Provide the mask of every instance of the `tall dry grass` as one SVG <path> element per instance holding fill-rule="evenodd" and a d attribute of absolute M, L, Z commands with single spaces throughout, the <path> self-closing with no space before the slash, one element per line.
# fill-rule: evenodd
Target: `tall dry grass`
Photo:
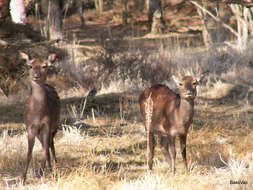
<path fill-rule="evenodd" d="M 253 133 L 250 127 L 240 116 L 236 116 L 231 112 L 226 111 L 232 106 L 226 106 L 212 105 L 212 106 L 197 104 L 193 127 L 190 130 L 187 143 L 187 155 L 189 162 L 189 173 L 185 173 L 181 156 L 179 155 L 176 166 L 177 172 L 175 176 L 171 175 L 169 166 L 165 161 L 159 148 L 156 149 L 154 164 L 154 170 L 151 174 L 146 172 L 146 147 L 144 127 L 141 123 L 140 119 L 133 122 L 131 114 L 138 106 L 136 101 L 127 101 L 121 101 L 121 108 L 125 115 L 124 119 L 120 118 L 120 113 L 113 114 L 108 112 L 96 116 L 95 122 L 91 116 L 93 114 L 85 109 L 84 119 L 78 119 L 80 125 L 72 124 L 62 124 L 61 129 L 58 134 L 55 141 L 57 155 L 59 162 L 55 165 L 52 173 L 46 172 L 45 176 L 38 178 L 36 174 L 39 168 L 42 157 L 40 144 L 36 142 L 32 162 L 28 174 L 27 184 L 23 186 L 19 180 L 22 173 L 27 151 L 26 133 L 20 134 L 11 133 L 10 130 L 3 131 L 0 138 L 1 144 L 0 181 L 2 189 L 153 189 L 252 189 L 252 166 L 253 155 L 250 151 L 253 147 L 252 139 Z M 238 115 L 242 114 L 239 109 L 234 109 Z M 229 119 L 220 117 L 226 113 Z M 75 119 L 75 114 L 68 114 Z M 114 106 L 108 102 L 106 106 Z M 246 184 L 229 184 L 234 183 L 248 183 Z M 180 149 L 177 145 L 177 153 Z M 137 100 L 137 95 L 133 98 Z M 82 108 L 78 111 L 82 112 Z"/>
<path fill-rule="evenodd" d="M 216 126 L 205 126 L 209 129 L 192 130 L 190 131 L 187 149 L 189 164 L 189 172 L 185 174 L 182 158 L 179 157 L 177 163 L 177 174 L 173 176 L 159 149 L 156 149 L 154 170 L 151 174 L 146 172 L 146 149 L 144 132 L 140 123 L 134 125 L 130 124 L 124 127 L 122 135 L 110 135 L 112 129 L 102 128 L 100 129 L 95 129 L 108 135 L 95 135 L 83 132 L 82 129 L 77 129 L 73 127 L 66 127 L 58 134 L 56 142 L 56 149 L 59 162 L 54 167 L 53 174 L 47 173 L 44 177 L 36 178 L 36 171 L 39 167 L 42 156 L 40 152 L 40 144 L 36 142 L 32 164 L 28 173 L 28 182 L 23 186 L 19 181 L 19 177 L 23 170 L 25 160 L 26 146 L 26 134 L 10 136 L 5 132 L 1 137 L 1 187 L 4 189 L 135 189 L 146 189 L 150 190 L 159 189 L 229 189 L 252 189 L 253 185 L 252 181 L 253 173 L 253 154 L 249 151 L 253 145 L 251 141 L 253 134 L 251 131 L 246 135 L 235 140 L 238 134 L 234 133 L 233 130 L 229 131 L 232 134 L 224 138 L 227 140 L 219 140 L 222 132 L 221 128 L 211 129 Z M 111 127 L 119 128 L 123 127 L 119 125 Z M 234 183 L 245 183 L 243 184 L 229 184 Z"/>
<path fill-rule="evenodd" d="M 26 158 L 27 145 L 26 133 L 14 133 L 10 132 L 13 125 L 7 122 L 13 120 L 13 115 L 9 114 L 3 123 L 0 139 L 0 185 L 2 189 L 153 189 L 167 189 L 171 190 L 184 189 L 226 189 L 253 189 L 252 179 L 253 175 L 252 165 L 253 131 L 249 121 L 251 105 L 245 108 L 244 102 L 238 103 L 238 96 L 244 98 L 245 94 L 240 96 L 241 89 L 235 88 L 238 85 L 249 87 L 252 83 L 251 78 L 252 69 L 250 65 L 253 55 L 250 50 L 243 53 L 218 49 L 212 52 L 198 52 L 191 50 L 174 49 L 149 52 L 144 56 L 140 52 L 130 53 L 126 55 L 118 54 L 100 58 L 102 64 L 101 68 L 105 70 L 98 82 L 104 81 L 102 88 L 98 92 L 98 96 L 84 104 L 80 103 L 83 94 L 79 94 L 79 98 L 71 100 L 69 96 L 63 100 L 63 121 L 55 142 L 57 158 L 59 162 L 53 166 L 53 172 L 46 171 L 44 176 L 38 178 L 37 174 L 42 156 L 40 144 L 36 141 L 33 157 L 28 173 L 27 182 L 24 186 L 20 182 L 20 177 L 23 171 Z M 150 175 L 146 170 L 146 141 L 144 129 L 139 112 L 138 101 L 138 92 L 147 85 L 158 82 L 165 83 L 173 87 L 170 77 L 172 73 L 189 72 L 197 73 L 209 70 L 209 75 L 199 90 L 194 121 L 187 140 L 187 157 L 189 161 L 189 172 L 185 173 L 182 159 L 179 154 L 176 163 L 176 176 L 171 175 L 169 166 L 165 161 L 159 148 L 156 149 L 154 161 L 154 170 Z M 79 74 L 92 73 L 85 67 Z M 124 92 L 119 95 L 112 96 L 111 92 L 115 93 Z M 5 109 L 16 109 L 6 104 Z M 15 123 L 15 129 L 23 124 Z M 65 121 L 65 117 L 70 118 L 72 122 Z M 112 69 L 108 74 L 106 67 Z M 245 183 L 243 184 L 230 184 L 232 183 Z M 224 86 L 229 86 L 226 91 Z M 3 108 L 4 103 L 0 103 Z M 179 149 L 177 144 L 177 153 Z"/>

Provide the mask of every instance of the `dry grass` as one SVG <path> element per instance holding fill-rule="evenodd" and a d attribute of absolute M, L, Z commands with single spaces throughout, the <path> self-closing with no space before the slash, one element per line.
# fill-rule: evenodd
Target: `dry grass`
<path fill-rule="evenodd" d="M 124 118 L 121 117 L 120 110 L 116 112 L 105 111 L 105 113 L 97 114 L 94 119 L 90 110 L 89 104 L 96 104 L 96 101 L 105 106 L 116 106 L 108 101 L 108 97 L 105 95 L 99 96 L 92 102 L 88 101 L 85 110 L 85 118 L 74 124 L 62 124 L 62 130 L 60 130 L 56 138 L 56 150 L 59 162 L 54 165 L 54 169 L 52 175 L 47 171 L 45 176 L 41 177 L 37 177 L 37 172 L 42 157 L 40 144 L 36 141 L 32 162 L 28 174 L 27 183 L 23 186 L 19 180 L 23 170 L 27 150 L 26 133 L 20 133 L 14 134 L 7 130 L 3 130 L 0 139 L 1 152 L 0 155 L 0 184 L 3 189 L 104 189 L 145 189 L 149 190 L 160 189 L 172 190 L 183 189 L 194 189 L 198 190 L 205 189 L 252 189 L 253 165 L 252 166 L 253 154 L 249 153 L 253 146 L 252 140 L 253 136 L 253 132 L 247 124 L 240 117 L 236 117 L 232 114 L 222 118 L 220 115 L 227 111 L 232 106 L 208 106 L 200 105 L 196 107 L 196 116 L 188 137 L 188 147 L 189 173 L 185 172 L 179 149 L 177 146 L 178 157 L 176 165 L 177 171 L 175 176 L 171 176 L 169 167 L 158 147 L 156 150 L 154 161 L 154 171 L 150 174 L 146 172 L 146 148 L 144 128 L 141 123 L 139 114 L 132 116 L 131 113 L 138 110 L 138 106 L 136 102 L 137 96 L 129 96 L 125 95 L 125 100 L 120 101 L 121 106 L 118 105 L 125 114 Z M 245 182 L 248 184 L 230 184 L 230 181 Z M 216 108 L 217 112 L 213 112 Z M 114 110 L 110 108 L 107 110 Z M 132 119 L 135 117 L 139 119 Z"/>
<path fill-rule="evenodd" d="M 37 175 L 42 157 L 40 144 L 36 140 L 32 161 L 28 172 L 27 183 L 23 186 L 19 181 L 24 168 L 27 148 L 26 135 L 24 131 L 22 115 L 22 102 L 10 100 L 1 102 L 0 114 L 3 115 L 0 122 L 0 188 L 5 189 L 84 189 L 106 189 L 144 189 L 151 190 L 160 189 L 173 190 L 190 189 L 199 190 L 208 189 L 221 190 L 253 189 L 253 155 L 250 151 L 253 147 L 253 132 L 250 121 L 252 106 L 241 104 L 231 100 L 232 95 L 238 98 L 237 94 L 240 90 L 233 91 L 234 95 L 229 94 L 235 85 L 251 85 L 249 77 L 253 69 L 243 69 L 248 64 L 243 62 L 241 67 L 234 66 L 240 61 L 234 57 L 224 58 L 224 54 L 217 52 L 213 55 L 195 55 L 191 52 L 184 55 L 182 50 L 177 50 L 175 54 L 162 51 L 160 55 L 155 52 L 145 59 L 146 63 L 142 66 L 143 57 L 139 58 L 130 67 L 129 60 L 136 60 L 127 56 L 123 59 L 119 58 L 115 63 L 122 61 L 123 69 L 128 68 L 129 76 L 119 77 L 112 80 L 113 76 L 107 78 L 107 84 L 101 88 L 96 97 L 87 99 L 85 105 L 83 99 L 85 93 L 77 90 L 61 95 L 63 105 L 61 130 L 57 134 L 55 143 L 58 163 L 54 164 L 53 172 L 46 171 L 45 176 L 39 177 Z M 196 112 L 192 128 L 190 129 L 187 141 L 187 155 L 189 166 L 189 173 L 184 170 L 182 157 L 177 142 L 177 150 L 178 154 L 176 162 L 176 176 L 171 175 L 170 169 L 158 147 L 155 152 L 154 163 L 154 169 L 151 174 L 146 172 L 146 142 L 144 128 L 141 122 L 138 103 L 138 91 L 148 84 L 154 82 L 167 80 L 169 84 L 169 74 L 181 70 L 194 68 L 193 72 L 199 72 L 211 69 L 206 83 L 199 90 L 201 98 L 197 98 Z M 164 69 L 160 74 L 155 72 L 170 66 L 171 70 Z M 230 184 L 230 182 L 242 182 L 248 184 Z M 248 60 L 248 56 L 240 55 L 243 60 Z M 235 84 L 231 81 L 237 77 Z M 232 86 L 225 86 L 228 82 Z"/>

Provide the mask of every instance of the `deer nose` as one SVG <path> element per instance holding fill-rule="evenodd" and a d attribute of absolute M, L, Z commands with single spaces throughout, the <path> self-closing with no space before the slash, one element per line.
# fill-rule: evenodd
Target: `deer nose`
<path fill-rule="evenodd" d="M 40 73 L 36 72 L 35 72 L 33 76 L 35 78 L 39 78 L 40 77 Z"/>
<path fill-rule="evenodd" d="M 193 93 L 193 91 L 189 89 L 186 91 L 187 96 L 188 95 L 192 95 Z"/>

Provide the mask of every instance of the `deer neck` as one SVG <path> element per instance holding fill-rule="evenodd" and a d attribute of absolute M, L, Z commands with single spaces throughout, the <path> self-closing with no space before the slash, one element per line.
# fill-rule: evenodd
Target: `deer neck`
<path fill-rule="evenodd" d="M 46 98 L 46 94 L 44 86 L 44 84 L 42 83 L 32 81 L 32 94 L 33 98 L 37 101 L 42 101 Z"/>
<path fill-rule="evenodd" d="M 193 110 L 194 106 L 194 100 L 192 99 L 181 98 L 180 101 L 180 105 L 178 106 L 182 109 L 186 109 L 184 108 L 189 109 Z"/>
<path fill-rule="evenodd" d="M 193 117 L 194 111 L 194 100 L 192 99 L 181 98 L 177 100 L 180 102 L 178 102 L 177 109 L 177 113 L 181 121 L 179 122 L 185 124 L 191 122 Z"/>

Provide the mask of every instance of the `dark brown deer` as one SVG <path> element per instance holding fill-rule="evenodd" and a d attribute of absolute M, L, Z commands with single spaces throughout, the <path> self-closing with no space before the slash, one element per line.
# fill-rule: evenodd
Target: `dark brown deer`
<path fill-rule="evenodd" d="M 29 78 L 31 83 L 31 93 L 26 102 L 24 108 L 24 122 L 26 126 L 28 135 L 28 149 L 26 165 L 25 170 L 23 174 L 23 182 L 25 181 L 28 168 L 32 157 L 32 153 L 35 141 L 35 137 L 37 137 L 42 145 L 44 159 L 43 157 L 42 167 L 41 165 L 40 174 L 42 175 L 45 168 L 46 162 L 50 170 L 51 170 L 50 156 L 49 149 L 51 149 L 52 156 L 56 163 L 56 159 L 54 143 L 54 138 L 57 132 L 60 115 L 60 100 L 55 88 L 45 83 L 47 76 L 48 69 L 54 61 L 56 57 L 55 53 L 50 55 L 47 60 L 35 58 L 36 59 L 30 59 L 28 55 L 21 52 L 22 58 L 26 60 L 27 64 L 30 68 L 29 74 Z"/>
<path fill-rule="evenodd" d="M 179 94 L 177 94 L 167 87 L 167 86 L 159 84 L 145 89 L 139 98 L 140 109 L 143 120 L 145 126 L 147 137 L 147 160 L 148 168 L 151 172 L 153 164 L 153 159 L 155 144 L 155 135 L 159 135 L 161 148 L 164 155 L 171 168 L 173 174 L 175 174 L 175 163 L 176 155 L 175 140 L 176 136 L 179 136 L 182 155 L 184 162 L 185 167 L 187 171 L 186 146 L 186 142 L 188 130 L 193 121 L 194 109 L 194 100 L 197 94 L 196 87 L 204 75 L 200 75 L 202 76 L 198 78 L 194 78 L 191 76 L 185 76 L 180 78 L 180 80 L 173 76 L 174 81 L 176 82 L 179 88 Z"/>

